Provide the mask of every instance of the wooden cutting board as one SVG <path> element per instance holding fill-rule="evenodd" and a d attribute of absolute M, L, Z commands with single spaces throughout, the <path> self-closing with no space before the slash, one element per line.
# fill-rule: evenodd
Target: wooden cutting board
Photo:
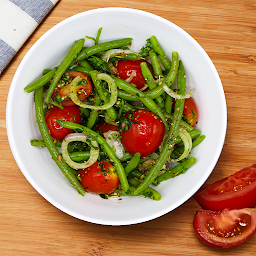
<path fill-rule="evenodd" d="M 232 174 L 244 167 L 256 163 L 256 81 L 256 0 L 193 0 L 173 1 L 161 0 L 132 0 L 128 1 L 104 0 L 85 1 L 81 0 L 61 0 L 43 21 L 37 29 L 31 36 L 5 70 L 0 77 L 0 144 L 0 162 L 1 166 L 0 183 L 0 255 L 138 255 L 222 255 L 226 254 L 237 255 L 255 255 L 256 247 L 256 236 L 241 246 L 226 250 L 218 250 L 207 246 L 198 241 L 194 234 L 192 224 L 194 216 L 199 207 L 193 197 L 177 209 L 157 219 L 136 225 L 116 227 L 96 225 L 76 219 L 58 210 L 37 193 L 24 177 L 17 166 L 10 150 L 6 133 L 5 114 L 8 91 L 15 72 L 22 59 L 34 43 L 47 31 L 62 20 L 80 12 L 102 7 L 129 7 L 151 12 L 169 20 L 182 28 L 198 41 L 208 54 L 218 70 L 225 92 L 228 110 L 228 126 L 226 139 L 222 154 L 214 170 L 206 183 L 208 184 Z"/>

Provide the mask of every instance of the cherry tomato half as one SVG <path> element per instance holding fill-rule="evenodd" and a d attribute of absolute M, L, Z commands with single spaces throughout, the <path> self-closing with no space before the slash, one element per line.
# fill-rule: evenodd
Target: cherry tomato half
<path fill-rule="evenodd" d="M 70 77 L 74 77 L 79 76 L 87 82 L 84 84 L 78 85 L 78 98 L 82 101 L 84 100 L 91 94 L 92 90 L 92 84 L 88 76 L 85 74 L 79 71 L 66 71 L 66 73 L 68 73 Z M 53 98 L 56 93 L 60 95 L 62 98 L 66 98 L 68 99 L 65 99 L 60 103 L 64 106 L 72 106 L 76 104 L 70 99 L 68 97 L 70 92 L 69 85 L 65 85 L 59 89 L 56 89 L 53 94 L 52 97 Z"/>
<path fill-rule="evenodd" d="M 103 136 L 103 134 L 108 132 L 109 131 L 118 131 L 118 127 L 115 125 L 104 123 L 100 123 L 102 124 L 98 124 L 95 129 L 95 131 L 99 131 L 98 130 L 100 131 L 100 135 Z"/>
<path fill-rule="evenodd" d="M 222 210 L 226 208 L 230 209 L 249 208 L 256 206 L 256 164 L 252 165 L 252 166 L 244 168 L 232 175 L 216 182 L 199 190 L 194 196 L 196 200 L 203 209 L 214 210 Z"/>
<path fill-rule="evenodd" d="M 195 216 L 193 224 L 195 232 L 200 241 L 217 248 L 230 248 L 239 245 L 244 242 L 251 238 L 256 232 L 256 208 L 243 208 L 245 209 L 233 210 L 214 211 L 206 210 L 199 210 Z"/>
<path fill-rule="evenodd" d="M 86 191 L 99 194 L 109 194 L 113 192 L 119 185 L 120 184 L 118 176 L 113 165 L 107 162 L 96 162 L 91 166 L 82 170 L 78 170 L 78 176 L 81 184 L 85 189 Z"/>
<path fill-rule="evenodd" d="M 140 89 L 144 87 L 146 83 L 146 82 L 142 74 L 141 68 L 140 65 L 141 62 L 147 62 L 144 60 L 119 60 L 116 66 L 116 67 L 118 71 L 118 75 L 121 79 L 125 80 L 129 78 L 132 74 L 133 77 L 130 82 L 131 83 L 137 86 L 135 87 L 139 89 Z M 149 68 L 153 76 L 155 76 L 154 75 L 151 69 Z"/>
<path fill-rule="evenodd" d="M 161 119 L 155 114 L 147 110 L 141 109 L 137 109 L 133 112 L 129 112 L 124 115 L 125 119 L 121 124 L 123 129 L 121 131 L 122 136 L 121 141 L 126 151 L 132 154 L 139 152 L 142 157 L 147 156 L 153 153 L 160 145 L 163 139 L 165 131 L 164 125 Z"/>
<path fill-rule="evenodd" d="M 194 126 L 196 124 L 198 115 L 197 108 L 193 98 L 191 97 L 186 99 L 185 98 L 184 107 L 183 116 L 185 116 L 187 120 L 188 123 L 192 126 Z"/>
<path fill-rule="evenodd" d="M 63 140 L 69 133 L 73 132 L 73 130 L 65 128 L 59 125 L 56 120 L 63 120 L 72 122 L 76 123 L 80 123 L 81 116 L 80 115 L 80 111 L 79 107 L 75 105 L 76 106 L 69 106 L 65 107 L 62 109 L 58 107 L 55 107 L 49 110 L 45 115 L 45 119 L 50 133 L 53 138 L 57 140 Z"/>

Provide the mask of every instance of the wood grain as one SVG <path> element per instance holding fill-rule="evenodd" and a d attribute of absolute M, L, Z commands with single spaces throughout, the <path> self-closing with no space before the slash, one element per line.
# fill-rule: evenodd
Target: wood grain
<path fill-rule="evenodd" d="M 11 255 L 121 255 L 207 255 L 255 255 L 256 245 L 256 236 L 244 244 L 235 248 L 226 250 L 218 250 L 207 246 L 199 242 L 194 235 L 192 224 L 195 213 L 199 208 L 193 197 L 177 209 L 157 219 L 144 223 L 135 225 L 118 227 L 104 226 L 88 223 L 74 218 L 58 210 L 38 194 L 22 175 L 13 158 L 7 139 L 5 118 L 6 104 L 9 87 L 15 72 L 22 59 L 31 47 L 45 32 L 64 19 L 80 12 L 90 10 L 95 8 L 119 6 L 140 9 L 156 14 L 169 20 L 182 28 L 198 41 L 211 58 L 218 71 L 224 87 L 228 109 L 228 126 L 226 139 L 223 151 L 215 168 L 206 183 L 211 183 L 233 173 L 241 168 L 255 163 L 256 147 L 256 85 L 255 81 L 256 69 L 256 0 L 239 0 L 185 0 L 181 1 L 175 0 L 125 0 L 121 1 L 113 0 L 96 0 L 92 1 L 76 0 L 61 0 L 43 21 L 7 67 L 0 77 L 0 156 L 0 163 L 1 167 L 0 180 L 0 255 L 6 256 Z"/>

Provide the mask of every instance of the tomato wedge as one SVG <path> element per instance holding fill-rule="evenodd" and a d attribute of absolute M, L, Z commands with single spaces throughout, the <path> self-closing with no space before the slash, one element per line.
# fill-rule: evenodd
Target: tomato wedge
<path fill-rule="evenodd" d="M 243 243 L 252 237 L 256 232 L 256 208 L 243 208 L 245 209 L 233 210 L 214 211 L 206 210 L 198 210 L 193 223 L 194 230 L 199 240 L 205 243 L 214 247 L 221 248 L 230 248 L 239 245 Z"/>
<path fill-rule="evenodd" d="M 210 185 L 199 190 L 194 196 L 196 200 L 203 209 L 214 210 L 218 211 L 226 208 L 229 209 L 233 209 L 250 208 L 256 206 L 256 164 L 252 165 L 252 166 L 244 168 L 232 175 L 216 182 Z"/>
<path fill-rule="evenodd" d="M 83 79 L 84 83 L 85 84 L 82 84 L 78 85 L 78 98 L 82 101 L 84 100 L 91 94 L 92 90 L 92 84 L 88 76 L 85 74 L 79 71 L 67 71 L 65 72 L 69 74 L 69 76 L 75 78 L 73 77 L 79 76 Z M 66 85 L 58 89 L 56 89 L 53 93 L 52 97 L 53 99 L 55 94 L 59 94 L 63 100 L 62 103 L 61 101 L 62 106 L 73 106 L 76 104 L 69 98 L 70 88 L 69 90 L 69 85 Z"/>

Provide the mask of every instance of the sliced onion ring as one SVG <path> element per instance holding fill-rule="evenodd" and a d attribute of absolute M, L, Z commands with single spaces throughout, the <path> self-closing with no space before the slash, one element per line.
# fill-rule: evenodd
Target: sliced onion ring
<path fill-rule="evenodd" d="M 181 128 L 180 129 L 178 134 L 182 140 L 184 144 L 184 151 L 183 153 L 179 158 L 175 159 L 171 159 L 171 161 L 173 161 L 177 162 L 182 160 L 188 156 L 192 148 L 192 139 L 190 135 L 185 129 Z"/>
<path fill-rule="evenodd" d="M 73 168 L 77 170 L 78 169 L 83 169 L 88 167 L 95 163 L 97 161 L 99 154 L 99 146 L 96 140 L 93 140 L 90 136 L 80 133 L 71 133 L 65 137 L 61 145 L 62 156 L 68 165 Z M 71 160 L 68 150 L 68 144 L 74 141 L 81 141 L 86 143 L 91 147 L 90 152 L 90 158 L 86 161 L 83 163 L 77 163 Z"/>
<path fill-rule="evenodd" d="M 99 106 L 89 105 L 84 103 L 80 101 L 77 95 L 77 87 L 78 83 L 83 79 L 79 76 L 75 77 L 72 81 L 70 85 L 70 95 L 69 95 L 72 101 L 77 105 L 81 107 L 86 108 L 97 110 L 103 110 L 107 109 L 111 107 L 116 103 L 117 99 L 117 95 L 118 93 L 116 84 L 113 78 L 112 77 L 106 74 L 100 73 L 96 75 L 98 80 L 104 80 L 107 82 L 111 92 L 110 100 L 106 104 Z"/>
<path fill-rule="evenodd" d="M 189 91 L 189 92 L 184 95 L 181 95 L 177 93 L 172 90 L 166 85 L 164 85 L 163 88 L 167 94 L 171 96 L 172 98 L 179 99 L 183 99 L 190 98 L 191 96 L 190 92 L 194 90 L 193 89 Z"/>

